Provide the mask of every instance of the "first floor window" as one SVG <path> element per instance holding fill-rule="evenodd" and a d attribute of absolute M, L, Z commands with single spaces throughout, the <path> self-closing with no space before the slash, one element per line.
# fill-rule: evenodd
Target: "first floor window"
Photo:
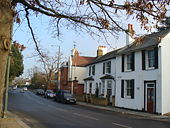
<path fill-rule="evenodd" d="M 155 58 L 154 50 L 150 50 L 146 53 L 148 53 L 148 68 L 154 67 L 154 66 L 155 60 L 154 62 Z"/>
<path fill-rule="evenodd" d="M 132 60 L 132 55 L 130 54 L 128 55 L 127 56 L 127 70 L 131 70 Z"/>

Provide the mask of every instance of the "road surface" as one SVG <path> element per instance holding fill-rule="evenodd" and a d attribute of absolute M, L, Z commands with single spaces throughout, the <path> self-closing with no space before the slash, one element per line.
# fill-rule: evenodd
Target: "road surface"
<path fill-rule="evenodd" d="M 129 115 L 124 115 L 120 113 L 106 111 L 77 105 L 64 104 L 55 102 L 52 100 L 46 99 L 40 96 L 35 95 L 34 93 L 30 91 L 25 91 L 23 94 L 18 88 L 17 90 L 13 90 L 9 92 L 9 111 L 16 114 L 17 115 L 28 125 L 32 128 L 170 128 L 170 122 L 163 122 L 154 120 L 146 119 L 142 117 L 133 116 Z"/>

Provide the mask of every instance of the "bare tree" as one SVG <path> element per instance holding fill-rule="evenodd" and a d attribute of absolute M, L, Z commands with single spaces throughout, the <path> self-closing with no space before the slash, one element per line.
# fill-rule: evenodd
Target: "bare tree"
<path fill-rule="evenodd" d="M 38 46 L 34 34 L 29 18 L 30 14 L 36 15 L 40 13 L 41 14 L 51 17 L 54 25 L 57 29 L 56 31 L 58 36 L 60 33 L 61 27 L 72 28 L 76 30 L 80 29 L 81 30 L 85 30 L 91 34 L 96 33 L 95 29 L 103 33 L 107 31 L 114 33 L 121 30 L 126 31 L 121 20 L 122 19 L 121 15 L 125 13 L 127 17 L 130 16 L 138 20 L 144 28 L 144 29 L 149 30 L 152 25 L 151 24 L 150 20 L 156 21 L 156 25 L 163 19 L 165 18 L 169 10 L 168 9 L 170 2 L 169 0 L 124 0 L 120 1 L 112 0 L 0 0 L 0 60 L 0 114 L 2 114 L 3 106 L 3 97 L 5 76 L 7 60 L 7 57 L 10 51 L 10 43 L 12 39 L 12 27 L 15 20 L 19 24 L 21 20 L 20 20 L 19 16 L 24 13 L 26 17 L 28 25 L 34 40 L 37 50 L 41 56 L 41 52 Z"/>
<path fill-rule="evenodd" d="M 42 56 L 39 56 L 39 58 L 38 63 L 39 61 L 42 65 L 43 70 L 45 71 L 47 83 L 47 88 L 49 89 L 51 86 L 51 82 L 54 77 L 55 73 L 59 70 L 60 65 L 63 61 L 63 56 L 61 52 L 60 51 L 60 50 L 56 52 L 54 56 L 50 56 L 49 53 L 50 52 L 42 53 L 41 52 Z"/>

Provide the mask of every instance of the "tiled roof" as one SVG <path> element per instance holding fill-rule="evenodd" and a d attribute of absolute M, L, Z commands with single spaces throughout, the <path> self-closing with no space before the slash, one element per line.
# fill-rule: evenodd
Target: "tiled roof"
<path fill-rule="evenodd" d="M 83 67 L 92 62 L 96 57 L 92 57 L 80 56 L 76 56 L 72 57 L 72 65 L 74 66 L 78 66 Z"/>

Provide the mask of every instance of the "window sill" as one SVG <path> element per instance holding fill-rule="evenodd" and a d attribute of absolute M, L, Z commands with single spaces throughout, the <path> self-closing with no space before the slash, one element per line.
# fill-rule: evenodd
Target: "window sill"
<path fill-rule="evenodd" d="M 132 72 L 132 70 L 126 70 L 123 72 Z"/>
<path fill-rule="evenodd" d="M 156 70 L 153 66 L 152 68 L 146 68 L 145 71 Z"/>
<path fill-rule="evenodd" d="M 132 99 L 131 96 L 126 96 L 123 98 L 128 99 Z"/>

